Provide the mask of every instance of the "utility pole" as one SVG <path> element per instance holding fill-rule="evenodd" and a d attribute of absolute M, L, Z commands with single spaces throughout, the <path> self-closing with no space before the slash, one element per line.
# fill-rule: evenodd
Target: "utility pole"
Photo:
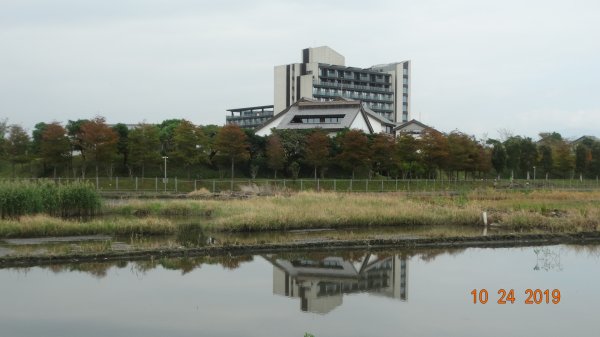
<path fill-rule="evenodd" d="M 167 162 L 168 156 L 164 156 L 162 157 L 164 160 L 164 177 L 163 181 L 164 185 L 164 190 L 166 193 L 167 185 Z"/>

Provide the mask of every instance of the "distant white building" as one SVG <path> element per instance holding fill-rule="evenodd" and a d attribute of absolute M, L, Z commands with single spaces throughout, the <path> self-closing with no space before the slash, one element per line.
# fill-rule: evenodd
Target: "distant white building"
<path fill-rule="evenodd" d="M 394 128 L 393 130 L 396 137 L 403 135 L 410 135 L 416 138 L 420 138 L 424 130 L 428 129 L 432 129 L 432 128 L 414 119 L 407 122 L 402 123 Z"/>
<path fill-rule="evenodd" d="M 274 110 L 276 114 L 304 97 L 324 101 L 339 97 L 362 100 L 374 112 L 396 123 L 407 122 L 410 118 L 410 106 L 411 62 L 407 60 L 393 63 L 376 65 L 366 68 L 345 66 L 345 57 L 328 46 L 302 49 L 301 62 L 275 66 L 274 71 Z"/>
<path fill-rule="evenodd" d="M 295 130 L 321 128 L 331 136 L 344 129 L 357 129 L 369 134 L 383 133 L 393 135 L 396 124 L 371 110 L 367 105 L 361 101 L 338 97 L 334 97 L 332 101 L 319 101 L 315 99 L 302 98 L 270 119 L 260 126 L 256 128 L 255 133 L 260 136 L 265 136 L 270 135 L 272 129 L 297 129 Z"/>

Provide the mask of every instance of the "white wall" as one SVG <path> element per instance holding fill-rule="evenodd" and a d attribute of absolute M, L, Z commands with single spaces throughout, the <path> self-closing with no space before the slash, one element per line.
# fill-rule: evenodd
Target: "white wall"
<path fill-rule="evenodd" d="M 359 112 L 352 123 L 350 127 L 350 129 L 356 129 L 361 130 L 366 133 L 369 134 L 370 132 L 369 128 L 364 118 L 360 112 Z"/>
<path fill-rule="evenodd" d="M 309 48 L 309 62 L 322 63 L 344 66 L 345 64 L 345 58 L 340 54 L 334 50 L 329 47 L 325 46 L 320 46 L 322 47 Z"/>
<path fill-rule="evenodd" d="M 286 65 L 282 65 L 274 67 L 274 113 L 276 114 L 286 108 L 286 91 L 288 90 L 286 87 Z"/>

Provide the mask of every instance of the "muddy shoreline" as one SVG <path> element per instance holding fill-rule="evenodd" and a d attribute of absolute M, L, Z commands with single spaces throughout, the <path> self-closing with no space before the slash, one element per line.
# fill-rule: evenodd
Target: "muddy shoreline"
<path fill-rule="evenodd" d="M 340 240 L 303 243 L 286 243 L 212 246 L 193 248 L 161 248 L 146 250 L 124 251 L 114 251 L 99 253 L 92 253 L 57 255 L 20 256 L 10 256 L 0 257 L 0 268 L 13 267 L 30 267 L 38 265 L 95 262 L 126 260 L 135 260 L 184 257 L 257 254 L 278 253 L 289 251 L 363 250 L 434 248 L 509 247 L 566 244 L 581 244 L 600 243 L 600 232 L 582 232 L 578 233 L 515 234 L 468 237 L 414 238 L 398 239 Z"/>

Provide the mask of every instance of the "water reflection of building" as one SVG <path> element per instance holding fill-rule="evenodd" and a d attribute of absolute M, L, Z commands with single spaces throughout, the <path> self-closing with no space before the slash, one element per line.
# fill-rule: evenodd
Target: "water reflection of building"
<path fill-rule="evenodd" d="M 302 311 L 306 311 L 325 314 L 342 304 L 343 295 L 362 292 L 407 301 L 407 281 L 408 265 L 406 257 L 394 256 L 381 257 L 367 253 L 359 262 L 352 262 L 339 257 L 327 257 L 319 259 L 302 258 L 287 260 L 270 255 L 265 257 L 273 266 L 273 293 L 279 295 L 300 298 Z"/>

